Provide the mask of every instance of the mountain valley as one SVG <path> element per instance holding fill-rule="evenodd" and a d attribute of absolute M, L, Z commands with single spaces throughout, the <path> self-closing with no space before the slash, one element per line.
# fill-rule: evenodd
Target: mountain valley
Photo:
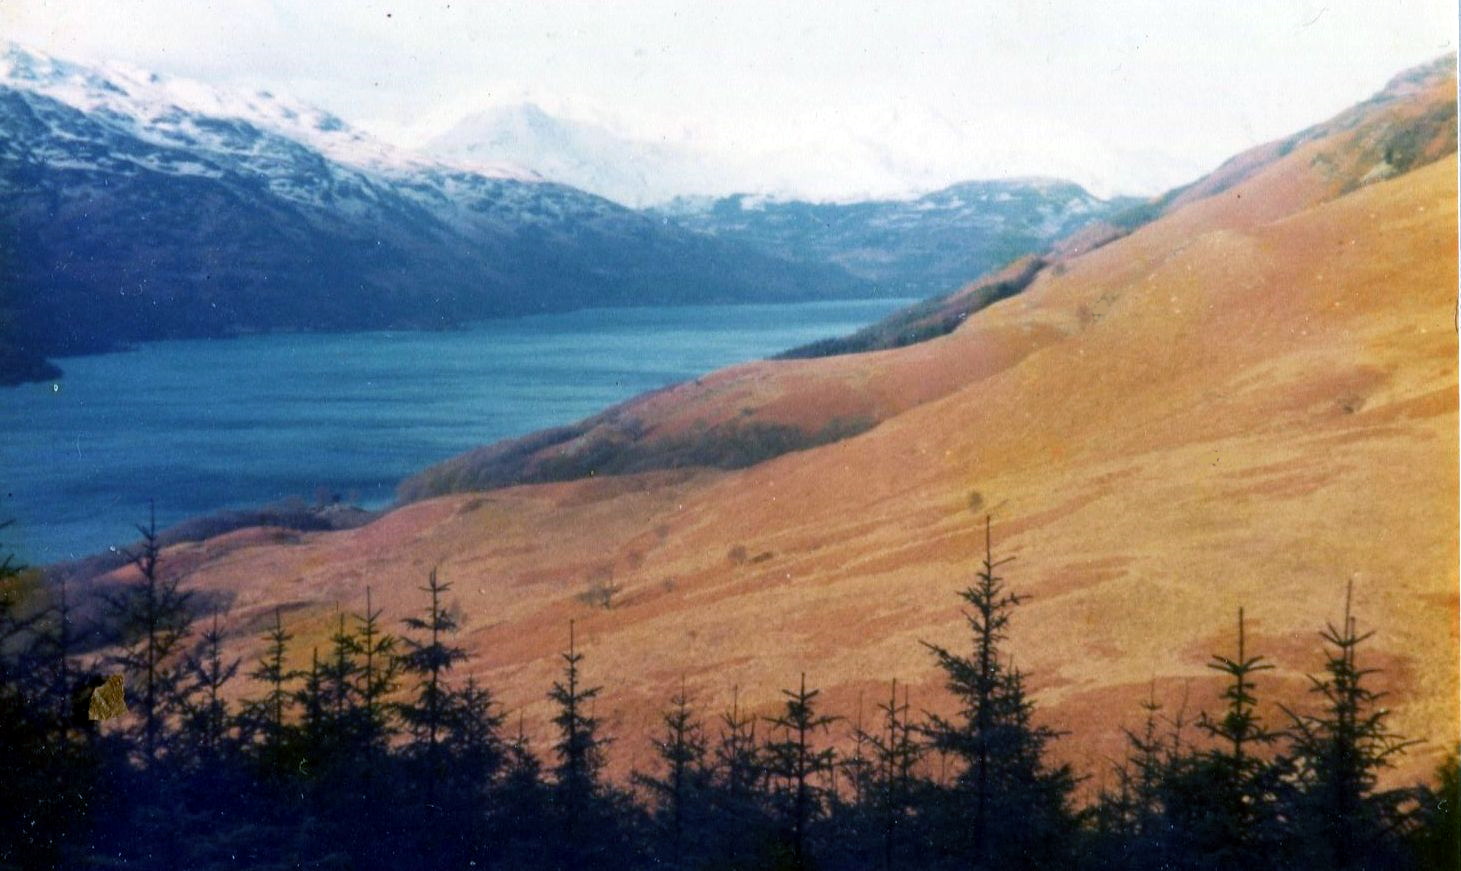
<path fill-rule="evenodd" d="M 676 688 L 685 687 L 706 712 L 738 703 L 764 713 L 804 671 L 831 709 L 849 716 L 896 677 L 921 709 L 942 710 L 941 676 L 921 642 L 956 644 L 966 636 L 954 591 L 966 585 L 984 546 L 979 530 L 987 515 L 1012 588 L 1031 599 L 1016 615 L 1009 642 L 1046 723 L 1075 733 L 1054 748 L 1084 771 L 1103 770 L 1151 691 L 1166 705 L 1212 709 L 1219 689 L 1207 658 L 1232 647 L 1238 608 L 1247 611 L 1250 644 L 1279 665 L 1259 679 L 1266 715 L 1281 716 L 1266 699 L 1301 695 L 1320 663 L 1318 631 L 1339 613 L 1350 581 L 1361 626 L 1378 631 L 1370 647 L 1398 732 L 1421 740 L 1391 779 L 1427 774 L 1457 733 L 1456 177 L 1454 60 L 1400 75 L 1383 93 L 1326 123 L 1236 157 L 1193 185 L 1146 205 L 1140 218 L 1080 232 L 1020 267 L 1019 292 L 979 295 L 998 275 L 946 298 L 957 318 L 925 341 L 885 343 L 870 351 L 748 363 L 630 401 L 574 426 L 478 450 L 407 481 L 402 506 L 358 530 L 306 533 L 256 527 L 169 549 L 164 558 L 196 588 L 229 604 L 230 646 L 250 656 L 276 608 L 284 608 L 302 656 L 367 594 L 390 614 L 410 613 L 431 570 L 450 582 L 473 659 L 466 666 L 543 746 L 553 713 L 546 697 L 574 620 L 589 680 L 605 685 L 597 714 L 612 735 L 644 735 Z M 648 747 L 627 739 L 614 755 L 618 775 L 644 762 Z M 587 603 L 584 591 L 608 578 L 617 591 L 610 608 Z"/>

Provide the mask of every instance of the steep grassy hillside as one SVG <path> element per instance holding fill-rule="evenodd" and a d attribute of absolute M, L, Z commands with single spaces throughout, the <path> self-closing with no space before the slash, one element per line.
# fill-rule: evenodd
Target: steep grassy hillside
<path fill-rule="evenodd" d="M 1378 95 L 1329 121 L 1232 158 L 1204 179 L 1152 202 L 1125 226 L 1094 225 L 1059 243 L 1043 257 L 1026 258 L 950 294 L 894 314 L 857 334 L 790 352 L 789 357 L 859 356 L 829 360 L 769 361 L 736 367 L 630 401 L 573 425 L 481 448 L 434 466 L 402 484 L 399 495 L 406 501 L 447 493 L 600 475 L 694 466 L 735 468 L 863 432 L 884 420 L 1002 370 L 1102 318 L 1111 301 L 1098 293 L 1068 311 L 1074 322 L 985 321 L 970 335 L 941 339 L 988 305 L 1060 278 L 1078 259 L 1170 212 L 1159 240 L 1175 246 L 1207 231 L 1273 221 L 1456 151 L 1454 78 L 1451 61 L 1440 61 L 1398 76 Z M 1116 258 L 1147 256 L 1148 242 L 1121 248 Z"/>
<path fill-rule="evenodd" d="M 1022 293 L 984 308 L 945 337 L 888 351 L 741 366 L 612 410 L 586 431 L 518 446 L 524 468 L 588 448 L 593 431 L 625 433 L 617 456 L 720 426 L 783 425 L 814 434 L 840 420 L 878 423 L 860 434 L 732 471 L 690 467 L 444 496 L 409 505 L 359 530 L 306 534 L 247 530 L 169 551 L 197 588 L 228 596 L 240 650 L 280 604 L 306 644 L 327 634 L 335 607 L 358 608 L 367 585 L 392 615 L 420 607 L 418 588 L 433 566 L 453 584 L 475 660 L 468 666 L 540 735 L 551 712 L 544 696 L 575 618 L 588 680 L 605 685 L 597 712 L 621 739 L 614 760 L 623 767 L 644 757 L 646 728 L 682 679 L 701 705 L 717 710 L 739 685 L 742 704 L 769 707 L 802 670 L 840 714 L 893 676 L 912 685 L 915 707 L 937 709 L 945 702 L 932 659 L 918 641 L 960 646 L 964 632 L 954 592 L 967 582 L 983 543 L 976 526 L 989 513 L 998 550 L 1018 557 L 1006 574 L 1031 601 L 1016 614 L 1010 648 L 1030 677 L 1043 721 L 1073 731 L 1058 750 L 1094 771 L 1113 752 L 1151 684 L 1173 705 L 1188 686 L 1191 709 L 1217 705 L 1209 654 L 1230 649 L 1237 607 L 1248 608 L 1250 647 L 1280 664 L 1258 680 L 1262 696 L 1301 700 L 1320 659 L 1317 629 L 1338 614 L 1351 579 L 1362 625 L 1378 629 L 1369 649 L 1401 733 L 1430 740 L 1408 756 L 1404 776 L 1426 770 L 1457 733 L 1457 161 L 1452 128 L 1404 127 L 1454 105 L 1455 78 L 1435 71 L 1399 96 L 1358 109 L 1355 122 L 1299 144 L 1209 196 L 1177 205 L 1132 233 L 1044 268 Z M 1424 141 L 1407 172 L 1386 158 L 1374 143 L 1393 135 Z M 621 588 L 609 610 L 584 603 L 581 593 L 608 578 Z"/>

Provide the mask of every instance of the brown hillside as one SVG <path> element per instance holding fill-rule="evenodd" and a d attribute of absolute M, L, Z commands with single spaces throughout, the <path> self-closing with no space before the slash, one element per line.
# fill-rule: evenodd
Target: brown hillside
<path fill-rule="evenodd" d="M 766 706 L 804 670 L 840 714 L 892 677 L 912 683 L 916 706 L 938 708 L 944 695 L 921 640 L 957 645 L 963 636 L 955 593 L 968 580 L 979 552 L 978 518 L 992 512 L 997 549 L 1018 556 L 1007 576 L 1031 601 L 1017 613 L 1010 650 L 1030 676 L 1042 719 L 1073 732 L 1058 748 L 1092 772 L 1112 752 L 1151 680 L 1169 702 L 1189 680 L 1193 708 L 1216 704 L 1207 655 L 1230 648 L 1237 606 L 1246 605 L 1254 647 L 1282 666 L 1259 681 L 1260 692 L 1303 703 L 1302 673 L 1320 667 L 1316 630 L 1336 616 L 1351 578 L 1362 624 L 1379 629 L 1369 647 L 1402 733 L 1431 741 L 1408 756 L 1407 775 L 1426 771 L 1457 734 L 1457 199 L 1454 127 L 1431 132 L 1417 153 L 1444 157 L 1409 171 L 1377 169 L 1376 137 L 1454 105 L 1455 79 L 1436 76 L 1399 98 L 1361 107 L 1362 119 L 1301 143 L 1211 196 L 1187 203 L 1127 236 L 1043 270 L 1022 294 L 987 307 L 945 338 L 872 354 L 743 365 L 615 411 L 638 418 L 631 435 L 692 433 L 746 417 L 818 432 L 835 421 L 878 421 L 869 432 L 737 470 L 681 469 L 447 496 L 411 504 L 362 529 L 303 535 L 246 531 L 169 552 L 195 586 L 231 595 L 242 647 L 275 605 L 285 605 L 301 638 L 322 637 L 335 604 L 358 610 L 367 584 L 392 615 L 417 608 L 426 571 L 437 565 L 464 611 L 474 672 L 541 734 L 569 619 L 575 620 L 620 767 L 644 758 L 647 727 L 683 677 L 701 705 L 718 711 L 738 684 L 743 702 Z M 610 611 L 578 601 L 591 578 L 610 576 L 623 587 Z"/>
<path fill-rule="evenodd" d="M 1070 267 L 1071 261 L 1131 232 L 1105 223 L 1084 229 L 1040 258 L 1026 257 L 956 292 L 904 310 L 852 336 L 799 349 L 822 355 L 899 348 L 895 354 L 869 353 L 834 360 L 768 361 L 746 364 L 631 400 L 576 424 L 481 448 L 429 468 L 401 485 L 404 500 L 523 484 L 686 467 L 736 468 L 855 435 L 910 408 L 938 398 L 1011 365 L 1048 343 L 1062 339 L 1070 324 L 1016 322 L 999 335 L 989 325 L 956 339 L 944 336 L 974 314 Z M 1135 210 L 1132 227 L 1164 214 L 1171 215 L 1153 241 L 1160 247 L 1224 227 L 1240 228 L 1281 218 L 1360 187 L 1428 163 L 1457 150 L 1454 58 L 1447 58 L 1399 75 L 1374 97 L 1321 124 L 1235 156 L 1206 177 Z M 1095 317 L 1102 304 L 1096 298 L 1074 312 L 1081 318 Z M 1133 247 L 1125 247 L 1117 259 L 1130 259 Z M 908 351 L 915 342 L 932 345 Z"/>

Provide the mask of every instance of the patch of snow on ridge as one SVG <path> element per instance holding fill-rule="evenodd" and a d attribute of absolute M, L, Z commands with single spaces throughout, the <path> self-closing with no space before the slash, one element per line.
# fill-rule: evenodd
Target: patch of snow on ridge
<path fill-rule="evenodd" d="M 185 79 L 159 76 L 119 62 L 90 67 L 65 61 L 8 42 L 0 53 L 0 85 L 39 94 L 80 110 L 125 125 L 128 133 L 158 145 L 194 147 L 201 144 L 232 152 L 240 150 L 230 131 L 218 129 L 218 119 L 234 119 L 303 144 L 338 163 L 392 175 L 442 167 L 442 162 L 424 158 L 357 129 L 327 111 L 264 91 L 229 90 Z M 477 162 L 471 170 L 490 177 L 524 181 L 541 181 L 536 173 L 506 162 Z"/>

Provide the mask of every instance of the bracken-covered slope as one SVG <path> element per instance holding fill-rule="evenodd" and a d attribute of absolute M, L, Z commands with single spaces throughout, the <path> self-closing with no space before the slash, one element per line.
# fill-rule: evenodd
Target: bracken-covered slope
<path fill-rule="evenodd" d="M 1009 650 L 1030 678 L 1043 722 L 1072 731 L 1057 748 L 1092 771 L 1115 751 L 1149 686 L 1174 706 L 1186 685 L 1191 710 L 1217 704 L 1209 654 L 1231 649 L 1238 606 L 1248 609 L 1250 647 L 1280 664 L 1258 680 L 1261 696 L 1305 704 L 1304 672 L 1320 668 L 1317 629 L 1338 614 L 1351 580 L 1361 624 L 1378 630 L 1368 649 L 1400 732 L 1429 741 L 1408 755 L 1401 777 L 1426 771 L 1457 733 L 1457 200 L 1454 128 L 1437 128 L 1408 172 L 1376 170 L 1369 144 L 1454 102 L 1455 77 L 1440 67 L 1403 95 L 1363 107 L 1357 122 L 1301 143 L 1213 195 L 1173 207 L 1135 232 L 1042 270 L 1022 293 L 982 309 L 944 338 L 874 353 L 743 366 L 643 400 L 666 430 L 743 416 L 818 426 L 864 413 L 880 423 L 859 435 L 733 471 L 685 468 L 451 495 L 410 504 L 361 529 L 309 535 L 250 529 L 168 552 L 196 587 L 228 597 L 239 648 L 249 648 L 273 607 L 282 606 L 305 645 L 327 633 L 333 608 L 359 609 L 366 587 L 394 615 L 419 607 L 425 574 L 436 566 L 463 610 L 473 672 L 541 736 L 551 713 L 545 696 L 575 618 L 588 679 L 605 686 L 597 712 L 617 737 L 616 765 L 644 760 L 647 728 L 682 678 L 700 705 L 718 711 L 738 685 L 742 704 L 769 706 L 804 670 L 835 712 L 854 715 L 858 698 L 895 677 L 912 685 L 915 706 L 938 710 L 946 699 L 921 640 L 960 646 L 964 632 L 954 592 L 968 582 L 983 543 L 977 529 L 987 513 L 1012 586 L 1032 598 L 1016 614 Z M 581 593 L 608 578 L 621 588 L 608 611 L 583 603 Z"/>
<path fill-rule="evenodd" d="M 1209 199 L 1215 203 L 1177 220 L 1245 222 L 1271 220 L 1455 152 L 1455 107 L 1450 58 L 1402 74 L 1371 99 L 1323 123 L 1233 157 L 1214 172 L 1119 219 L 1123 226 L 1096 223 L 1059 243 L 1043 256 L 1023 258 L 954 292 L 896 313 L 856 334 L 797 349 L 787 356 L 814 357 L 905 348 L 897 354 L 858 353 L 857 357 L 786 365 L 778 360 L 735 367 L 626 402 L 578 423 L 491 445 L 442 462 L 402 483 L 399 494 L 407 501 L 448 493 L 600 475 L 695 466 L 736 468 L 866 431 L 881 421 L 1005 368 L 1067 333 L 1024 323 L 993 338 L 984 330 L 977 341 L 929 342 L 949 333 L 985 307 L 1062 273 L 1070 261 L 1124 236 L 1160 216 Z M 1098 319 L 1105 304 L 1098 299 L 1081 302 L 1074 311 L 1080 320 Z M 1262 173 L 1269 181 L 1246 194 L 1235 186 Z"/>

